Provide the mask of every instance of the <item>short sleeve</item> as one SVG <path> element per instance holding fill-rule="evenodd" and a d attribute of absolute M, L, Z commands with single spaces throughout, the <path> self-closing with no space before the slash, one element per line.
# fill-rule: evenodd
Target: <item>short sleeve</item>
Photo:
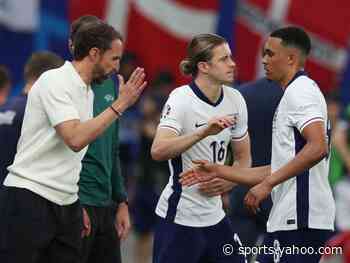
<path fill-rule="evenodd" d="M 242 95 L 238 92 L 237 93 L 237 98 L 238 110 L 237 123 L 234 129 L 232 129 L 231 135 L 231 139 L 235 141 L 239 141 L 244 139 L 247 136 L 248 132 L 248 116 L 246 103 Z"/>
<path fill-rule="evenodd" d="M 39 85 L 41 85 L 39 94 L 41 102 L 46 113 L 52 126 L 54 127 L 63 122 L 70 120 L 76 119 L 80 119 L 78 111 L 74 105 L 71 95 L 66 87 L 63 87 L 57 84 L 61 82 L 49 78 L 45 78 L 40 81 Z"/>
<path fill-rule="evenodd" d="M 164 105 L 161 116 L 160 121 L 158 128 L 165 128 L 170 129 L 177 133 L 180 136 L 183 132 L 184 114 L 185 110 L 184 105 L 185 105 L 184 101 L 184 97 L 178 96 L 181 94 L 177 93 L 173 93 L 175 92 L 171 93 L 168 99 Z"/>
<path fill-rule="evenodd" d="M 288 111 L 288 121 L 290 125 L 297 128 L 301 133 L 305 127 L 310 124 L 317 121 L 324 121 L 324 115 L 322 109 L 322 103 L 319 99 L 320 95 L 315 93 L 315 89 L 316 88 L 307 85 L 311 85 L 308 83 L 302 86 L 303 90 L 302 92 L 300 87 L 292 87 L 295 89 L 289 94 Z"/>

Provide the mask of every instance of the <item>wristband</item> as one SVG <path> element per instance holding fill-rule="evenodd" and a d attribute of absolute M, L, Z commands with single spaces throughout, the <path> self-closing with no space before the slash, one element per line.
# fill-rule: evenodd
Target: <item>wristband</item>
<path fill-rule="evenodd" d="M 122 115 L 122 113 L 117 110 L 111 105 L 110 107 L 113 112 L 119 117 L 123 116 Z"/>

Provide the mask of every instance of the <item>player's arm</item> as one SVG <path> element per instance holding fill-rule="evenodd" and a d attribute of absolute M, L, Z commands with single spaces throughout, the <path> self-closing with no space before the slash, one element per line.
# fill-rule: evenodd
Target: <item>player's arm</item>
<path fill-rule="evenodd" d="M 158 161 L 167 160 L 171 159 L 179 155 L 187 150 L 191 147 L 196 143 L 208 136 L 216 134 L 220 132 L 224 129 L 228 127 L 233 125 L 235 120 L 229 116 L 214 118 L 209 121 L 208 124 L 203 127 L 196 130 L 195 132 L 183 135 L 178 135 L 178 133 L 171 129 L 160 127 L 158 129 L 151 148 L 151 154 L 153 159 Z"/>
<path fill-rule="evenodd" d="M 249 135 L 246 133 L 242 140 L 235 141 L 231 141 L 231 145 L 232 149 L 231 153 L 234 160 L 232 165 L 236 167 L 250 167 L 251 165 L 250 141 Z M 231 190 L 236 184 L 236 183 L 220 178 L 214 178 L 207 182 L 203 182 L 199 184 L 199 188 L 198 188 L 201 193 L 210 197 L 225 194 Z"/>
<path fill-rule="evenodd" d="M 56 131 L 62 138 L 67 146 L 69 146 L 73 151 L 78 152 L 84 148 L 106 130 L 107 127 L 114 121 L 119 118 L 122 113 L 129 107 L 135 103 L 146 85 L 144 80 L 145 76 L 143 69 L 137 68 L 125 85 L 121 76 L 119 76 L 120 90 L 118 98 L 112 105 L 112 107 L 108 108 L 96 117 L 85 122 L 80 122 L 80 120 L 76 119 L 65 121 L 55 126 Z"/>
<path fill-rule="evenodd" d="M 323 115 L 324 115 L 322 101 L 314 98 L 318 96 L 314 91 L 314 87 L 306 88 L 307 84 L 298 86 L 289 93 L 288 100 L 288 109 L 284 118 L 287 126 L 295 131 L 298 131 L 298 137 L 305 139 L 302 147 L 296 154 L 294 158 L 290 160 L 284 165 L 267 177 L 259 184 L 250 189 L 246 196 L 244 201 L 247 207 L 254 212 L 256 212 L 261 201 L 265 199 L 272 192 L 273 187 L 299 174 L 315 165 L 327 155 L 328 151 L 328 144 Z M 280 133 L 278 125 L 275 131 Z"/>
<path fill-rule="evenodd" d="M 297 175 L 310 168 L 327 156 L 328 152 L 328 146 L 327 137 L 325 133 L 324 120 L 319 120 L 321 121 L 316 121 L 309 124 L 303 129 L 301 134 L 306 141 L 305 145 L 297 155 L 292 160 L 282 167 L 276 171 L 270 176 L 266 178 L 266 182 L 272 187 L 273 187 Z"/>
<path fill-rule="evenodd" d="M 234 131 L 231 143 L 233 148 L 233 157 L 234 161 L 233 166 L 231 171 L 230 167 L 218 167 L 218 171 L 223 173 L 222 176 L 226 179 L 234 182 L 240 184 L 253 185 L 260 181 L 262 177 L 266 174 L 259 169 L 254 168 L 254 170 L 247 168 L 251 167 L 251 157 L 250 138 L 248 132 L 248 115 L 246 102 L 241 94 L 239 94 L 239 109 L 240 123 L 239 121 L 236 128 Z M 269 170 L 267 167 L 265 170 Z"/>
<path fill-rule="evenodd" d="M 232 153 L 233 153 L 234 162 L 232 167 L 226 166 L 218 166 L 215 168 L 217 170 L 218 176 L 222 178 L 238 184 L 250 185 L 254 185 L 261 182 L 270 172 L 270 166 L 259 167 L 255 168 L 250 168 L 252 160 L 251 159 L 250 138 L 247 130 L 248 118 L 247 107 L 244 99 L 240 94 L 240 111 L 241 121 L 239 122 L 235 131 L 237 133 L 231 142 L 233 149 Z"/>
<path fill-rule="evenodd" d="M 181 184 L 189 186 L 196 184 L 205 185 L 210 185 L 211 182 L 217 178 L 220 178 L 233 183 L 253 186 L 262 182 L 267 176 L 271 174 L 271 168 L 269 165 L 259 167 L 249 168 L 251 161 L 249 136 L 245 136 L 247 137 L 235 143 L 234 156 L 238 158 L 232 166 L 215 164 L 208 163 L 207 161 L 194 161 L 194 163 L 198 165 L 192 169 L 181 174 L 181 179 L 180 180 Z"/>
<path fill-rule="evenodd" d="M 157 131 L 151 149 L 151 154 L 153 159 L 158 161 L 167 160 L 175 157 L 179 155 L 187 150 L 193 145 L 202 139 L 204 135 L 202 131 L 198 131 L 191 134 L 184 135 L 180 136 L 174 131 L 170 129 L 160 127 Z"/>
<path fill-rule="evenodd" d="M 247 168 L 224 166 L 218 166 L 216 169 L 217 174 L 218 172 L 218 176 L 224 179 L 240 184 L 252 186 L 257 184 L 261 182 L 269 175 L 271 171 L 271 167 L 268 165 L 269 166 L 264 166 L 251 168 Z"/>
<path fill-rule="evenodd" d="M 190 186 L 196 184 L 210 181 L 214 178 L 221 178 L 232 182 L 237 184 L 241 184 L 251 186 L 261 183 L 267 176 L 271 174 L 271 166 L 265 166 L 250 168 L 243 168 L 236 166 L 232 166 L 213 164 L 207 163 L 204 161 L 195 161 L 193 162 L 198 165 L 192 169 L 182 173 L 180 176 L 181 177 L 180 181 L 182 185 Z"/>
<path fill-rule="evenodd" d="M 234 166 L 238 166 L 243 168 L 247 168 L 251 166 L 251 158 L 250 139 L 249 134 L 248 134 L 241 140 L 237 141 L 233 141 L 231 142 L 233 150 L 234 163 L 233 164 Z"/>
<path fill-rule="evenodd" d="M 257 210 L 261 201 L 265 199 L 272 191 L 273 187 L 293 177 L 310 168 L 316 164 L 326 156 L 328 152 L 328 145 L 326 139 L 325 129 L 323 121 L 316 121 L 309 124 L 300 132 L 306 141 L 305 145 L 295 157 L 285 165 L 267 177 L 258 185 L 250 189 L 246 196 L 244 201 L 247 207 L 255 213 Z"/>

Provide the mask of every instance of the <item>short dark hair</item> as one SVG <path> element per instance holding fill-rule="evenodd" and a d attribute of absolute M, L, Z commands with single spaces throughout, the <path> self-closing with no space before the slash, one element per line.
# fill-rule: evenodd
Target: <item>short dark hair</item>
<path fill-rule="evenodd" d="M 309 36 L 308 35 L 302 28 L 290 26 L 291 27 L 286 27 L 278 29 L 274 31 L 270 34 L 270 37 L 280 38 L 282 41 L 282 45 L 294 47 L 298 49 L 302 52 L 304 56 L 306 56 L 310 53 L 311 47 L 311 41 Z"/>
<path fill-rule="evenodd" d="M 227 42 L 224 38 L 218 35 L 214 34 L 201 34 L 194 36 L 187 48 L 187 58 L 181 61 L 180 66 L 181 72 L 185 75 L 191 75 L 194 77 L 196 77 L 198 70 L 197 64 L 200 62 L 206 62 L 210 61 L 213 56 L 212 50 L 216 47 Z"/>
<path fill-rule="evenodd" d="M 117 31 L 111 26 L 101 21 L 101 23 L 90 23 L 81 26 L 75 34 L 73 42 L 74 42 L 74 46 L 73 55 L 74 60 L 80 61 L 89 54 L 90 49 L 97 48 L 103 52 L 111 48 L 111 44 L 113 40 L 119 39 L 119 40 L 123 41 L 121 34 Z"/>
<path fill-rule="evenodd" d="M 34 52 L 27 61 L 24 68 L 24 80 L 27 82 L 33 80 L 37 80 L 40 76 L 43 73 L 48 70 L 60 67 L 64 64 L 64 60 L 59 56 L 52 52 L 48 51 L 40 51 L 38 52 Z"/>
<path fill-rule="evenodd" d="M 92 15 L 86 15 L 82 16 L 73 21 L 71 25 L 69 37 L 73 42 L 75 35 L 80 28 L 80 27 L 89 23 L 97 23 L 102 21 L 97 17 Z"/>
<path fill-rule="evenodd" d="M 7 67 L 3 65 L 0 65 L 0 90 L 6 87 L 7 84 L 11 83 L 11 76 L 9 71 Z"/>

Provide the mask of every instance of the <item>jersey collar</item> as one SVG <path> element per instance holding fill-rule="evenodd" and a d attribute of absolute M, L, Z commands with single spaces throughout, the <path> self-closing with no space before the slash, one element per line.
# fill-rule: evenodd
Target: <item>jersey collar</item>
<path fill-rule="evenodd" d="M 303 70 L 301 70 L 297 72 L 287 85 L 285 89 L 286 90 L 292 82 L 298 78 L 298 77 L 303 76 L 307 76 L 307 73 Z"/>
<path fill-rule="evenodd" d="M 210 101 L 207 97 L 200 89 L 194 81 L 192 81 L 189 85 L 192 90 L 197 97 L 206 103 L 210 105 L 215 107 L 219 105 L 223 99 L 224 95 L 223 93 L 223 89 L 221 89 L 221 93 L 220 96 L 216 102 L 214 102 Z"/>

